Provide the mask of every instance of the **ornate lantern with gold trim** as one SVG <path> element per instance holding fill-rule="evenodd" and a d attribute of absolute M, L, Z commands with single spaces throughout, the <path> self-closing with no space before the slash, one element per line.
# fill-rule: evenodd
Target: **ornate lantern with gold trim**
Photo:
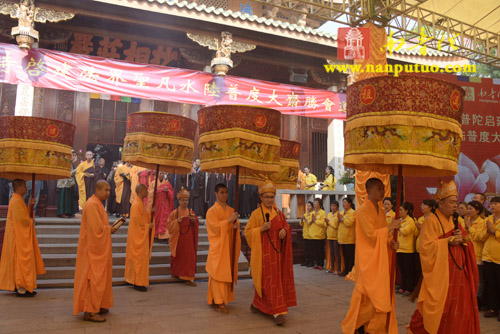
<path fill-rule="evenodd" d="M 127 128 L 127 132 L 124 142 L 122 157 L 123 161 L 129 162 L 135 165 L 153 170 L 158 169 L 169 173 L 182 174 L 187 174 L 191 172 L 193 156 L 196 122 L 188 118 L 177 115 L 161 112 L 147 111 L 131 113 L 128 117 Z"/>
<path fill-rule="evenodd" d="M 258 172 L 246 171 L 250 174 L 242 175 L 240 173 L 240 182 L 246 184 L 259 185 L 267 178 L 274 182 L 277 189 L 289 189 L 293 190 L 297 189 L 298 174 L 299 166 L 300 143 L 298 142 L 280 139 L 280 159 L 279 164 L 280 168 L 278 173 L 256 173 Z"/>
<path fill-rule="evenodd" d="M 35 117 L 13 116 L 0 116 L 0 176 L 9 179 L 21 179 L 30 180 L 35 173 L 38 179 L 44 180 L 67 178 L 71 177 L 71 168 L 72 148 L 75 128 L 73 124 L 51 119 Z"/>
<path fill-rule="evenodd" d="M 344 165 L 356 169 L 398 175 L 398 167 L 402 166 L 402 176 L 443 176 L 456 174 L 462 135 L 461 125 L 464 91 L 461 87 L 451 83 L 427 77 L 407 76 L 397 77 L 383 76 L 363 80 L 350 85 L 347 91 L 347 121 L 345 131 L 345 148 Z"/>
<path fill-rule="evenodd" d="M 281 113 L 273 109 L 250 106 L 230 105 L 218 105 L 203 108 L 198 111 L 200 133 L 199 142 L 201 169 L 206 172 L 223 173 L 236 173 L 236 167 L 240 166 L 240 175 L 248 174 L 245 170 L 252 170 L 264 173 L 272 173 L 279 172 L 280 150 Z"/>

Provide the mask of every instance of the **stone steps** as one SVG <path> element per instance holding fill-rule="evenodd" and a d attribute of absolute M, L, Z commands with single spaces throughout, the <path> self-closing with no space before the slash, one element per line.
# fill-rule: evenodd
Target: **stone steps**
<path fill-rule="evenodd" d="M 72 287 L 73 283 L 80 226 L 80 219 L 74 218 L 70 219 L 52 218 L 38 218 L 36 222 L 37 237 L 47 273 L 37 278 L 38 287 L 50 288 L 57 287 Z M 150 264 L 150 283 L 160 283 L 177 282 L 180 281 L 170 275 L 170 248 L 168 244 L 155 241 Z M 112 235 L 113 267 L 113 285 L 125 285 L 124 276 L 128 226 L 124 223 L 117 232 Z M 205 271 L 206 260 L 208 255 L 209 243 L 204 221 L 200 221 L 198 249 L 197 256 L 196 279 L 208 279 L 208 275 Z M 244 256 L 240 253 L 238 268 L 240 277 L 250 277 L 248 262 Z M 110 216 L 110 222 L 115 221 Z"/>
<path fill-rule="evenodd" d="M 61 254 L 72 253 L 76 254 L 78 243 L 73 243 L 45 244 L 39 244 L 42 254 Z M 118 253 L 126 253 L 126 239 L 122 242 L 112 240 L 112 250 L 113 254 Z M 158 251 L 170 251 L 169 245 L 161 243 L 153 243 L 153 252 Z M 209 241 L 198 241 L 198 251 L 209 250 Z"/>

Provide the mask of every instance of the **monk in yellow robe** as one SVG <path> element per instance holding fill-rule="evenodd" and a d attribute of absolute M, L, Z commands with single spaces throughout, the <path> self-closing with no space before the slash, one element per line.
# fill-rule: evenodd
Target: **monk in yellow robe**
<path fill-rule="evenodd" d="M 139 173 L 147 169 L 137 166 L 132 166 L 129 171 L 130 175 L 131 189 L 130 199 L 129 201 L 131 205 L 134 202 L 137 195 L 135 191 L 136 188 L 139 183 Z"/>
<path fill-rule="evenodd" d="M 393 221 L 388 227 L 385 216 L 385 211 L 381 201 L 383 200 L 385 191 L 383 182 L 376 178 L 370 178 L 366 183 L 368 198 L 356 212 L 357 227 L 356 232 L 355 269 L 356 273 L 356 281 L 352 296 L 349 310 L 342 324 L 342 333 L 347 334 L 354 334 L 359 327 L 364 327 L 364 333 L 377 334 L 398 333 L 395 311 L 395 302 L 393 288 L 393 282 L 391 282 L 390 272 L 393 251 L 398 248 L 398 244 L 389 238 L 389 233 L 400 226 L 400 221 Z"/>
<path fill-rule="evenodd" d="M 424 220 L 420 231 L 419 248 L 423 277 L 416 310 L 408 327 L 408 333 L 419 334 L 446 334 L 450 333 L 461 334 L 480 334 L 477 298 L 477 291 L 479 279 L 475 254 L 472 242 L 466 240 L 467 232 L 453 216 L 458 210 L 457 189 L 455 182 L 451 181 L 447 183 L 442 183 L 436 192 L 435 199 L 438 203 L 438 208 Z"/>
<path fill-rule="evenodd" d="M 251 272 L 255 290 L 254 300 L 250 307 L 251 311 L 255 313 L 261 313 L 273 316 L 276 325 L 284 325 L 288 308 L 297 305 L 294 281 L 291 229 L 282 212 L 275 205 L 276 186 L 268 180 L 259 187 L 261 205 L 253 211 L 245 228 L 245 237 L 252 251 L 251 262 Z"/>
<path fill-rule="evenodd" d="M 92 196 L 94 190 L 95 184 L 94 180 L 95 176 L 94 171 L 95 173 L 94 167 L 95 169 L 93 158 L 94 154 L 90 151 L 86 151 L 86 161 L 81 162 L 78 166 L 76 170 L 75 175 L 76 181 L 78 185 L 79 197 L 79 205 L 82 209 L 89 197 Z"/>
<path fill-rule="evenodd" d="M 96 189 L 94 195 L 88 200 L 83 209 L 82 216 L 77 253 L 74 283 L 73 310 L 74 315 L 84 311 L 84 321 L 103 322 L 107 319 L 103 315 L 109 312 L 109 308 L 113 307 L 112 278 L 112 253 L 111 234 L 116 233 L 117 227 L 111 227 L 105 210 L 102 201 L 106 201 L 110 194 L 110 186 L 106 181 L 101 180 L 96 183 Z"/>
<path fill-rule="evenodd" d="M 237 283 L 238 269 L 238 260 L 241 247 L 241 243 L 239 230 L 238 213 L 232 208 L 227 205 L 228 191 L 227 186 L 221 183 L 215 186 L 216 203 L 207 211 L 206 220 L 207 231 L 210 247 L 206 266 L 206 270 L 209 275 L 207 301 L 209 305 L 213 305 L 216 310 L 224 314 L 228 313 L 226 306 L 230 301 L 234 301 L 234 287 Z M 234 241 L 234 235 L 237 237 Z M 233 267 L 233 273 L 230 272 Z"/>
<path fill-rule="evenodd" d="M 131 184 L 131 176 L 130 172 L 133 166 L 128 162 L 123 165 L 118 167 L 114 175 L 115 187 L 116 200 L 117 206 L 117 212 L 123 217 L 128 217 L 130 212 L 130 208 Z"/>
<path fill-rule="evenodd" d="M 153 227 L 151 220 L 151 216 L 144 204 L 144 200 L 148 194 L 148 189 L 144 184 L 140 184 L 135 187 L 136 198 L 131 207 L 130 214 L 130 219 L 128 227 L 125 272 L 125 281 L 133 285 L 135 289 L 142 292 L 146 292 L 149 285 L 149 262 L 151 255 L 151 251 L 152 241 L 150 237 L 150 231 Z"/>
<path fill-rule="evenodd" d="M 36 276 L 45 274 L 45 268 L 41 255 L 36 235 L 33 218 L 30 218 L 29 210 L 23 199 L 27 189 L 25 180 L 16 179 L 12 183 L 14 193 L 9 203 L 0 266 L 0 290 L 16 291 L 17 297 L 32 297 L 36 295 L 36 291 L 34 291 L 37 287 Z M 33 197 L 30 202 L 30 209 L 34 206 L 35 200 Z"/>

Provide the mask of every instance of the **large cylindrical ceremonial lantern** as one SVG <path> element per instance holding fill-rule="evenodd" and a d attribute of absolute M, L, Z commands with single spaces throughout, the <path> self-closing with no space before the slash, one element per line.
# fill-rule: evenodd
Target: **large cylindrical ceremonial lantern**
<path fill-rule="evenodd" d="M 192 166 L 194 147 L 194 139 L 197 125 L 195 121 L 188 118 L 177 115 L 161 112 L 147 111 L 131 113 L 128 117 L 127 130 L 122 153 L 122 160 L 144 168 L 156 170 L 158 166 L 161 171 L 178 174 L 186 174 L 191 172 Z"/>
<path fill-rule="evenodd" d="M 298 142 L 280 139 L 280 160 L 279 164 L 280 168 L 278 172 L 274 173 L 263 173 L 252 170 L 245 170 L 246 174 L 240 174 L 240 183 L 244 184 L 259 185 L 267 179 L 269 179 L 275 183 L 277 189 L 297 189 L 300 149 L 300 143 Z"/>
<path fill-rule="evenodd" d="M 71 168 L 72 148 L 75 129 L 75 125 L 57 120 L 37 117 L 13 116 L 0 116 L 0 176 L 10 179 L 32 179 L 32 175 L 36 174 L 37 179 L 44 180 L 67 178 L 71 177 Z"/>
<path fill-rule="evenodd" d="M 252 106 L 228 105 L 218 105 L 203 108 L 198 111 L 199 125 L 199 142 L 201 169 L 206 172 L 225 173 L 235 173 L 235 167 L 240 166 L 240 175 L 248 174 L 245 170 L 253 170 L 265 173 L 272 173 L 279 172 L 280 150 L 281 113 L 277 110 Z"/>
<path fill-rule="evenodd" d="M 443 176 L 456 174 L 462 136 L 461 119 L 465 92 L 460 86 L 447 82 L 427 77 L 409 76 L 394 77 L 390 76 L 383 76 L 363 80 L 350 85 L 347 90 L 347 122 L 345 130 L 345 146 L 344 165 L 361 170 L 373 171 L 390 174 L 398 174 L 398 166 L 402 165 L 402 174 L 408 176 Z"/>

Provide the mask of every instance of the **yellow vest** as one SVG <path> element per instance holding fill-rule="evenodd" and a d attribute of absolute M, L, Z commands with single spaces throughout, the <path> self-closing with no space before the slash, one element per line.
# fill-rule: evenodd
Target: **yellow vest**
<path fill-rule="evenodd" d="M 399 243 L 399 247 L 397 251 L 399 253 L 414 253 L 416 250 L 416 238 L 418 231 L 415 224 L 415 220 L 408 215 L 403 221 L 399 230 L 399 235 L 398 239 Z"/>
<path fill-rule="evenodd" d="M 305 176 L 306 184 L 314 184 L 314 186 L 307 187 L 306 185 L 305 189 L 308 190 L 315 190 L 315 186 L 317 182 L 317 179 L 315 175 L 311 173 L 308 174 L 310 175 Z"/>
<path fill-rule="evenodd" d="M 386 212 L 386 219 L 388 226 L 390 225 L 392 221 L 395 216 L 395 212 L 391 209 L 387 214 Z"/>
<path fill-rule="evenodd" d="M 298 223 L 303 227 L 303 235 L 302 233 L 303 239 L 311 239 L 309 232 L 309 224 L 311 220 L 311 213 L 305 213 L 304 216 L 304 220 L 300 219 L 302 220 Z"/>
<path fill-rule="evenodd" d="M 343 218 L 343 222 L 338 222 L 338 242 L 341 244 L 355 244 L 355 228 L 356 216 L 355 211 L 351 208 L 345 214 L 344 210 L 340 213 L 344 216 Z"/>
<path fill-rule="evenodd" d="M 472 222 L 471 226 L 468 231 L 473 244 L 477 262 L 478 261 L 482 261 L 482 254 L 485 242 L 488 238 L 487 228 L 485 220 L 478 216 L 474 222 Z"/>
<path fill-rule="evenodd" d="M 330 212 L 327 216 L 328 221 L 327 232 L 327 239 L 330 240 L 337 240 L 338 238 L 338 225 L 337 212 L 334 213 Z"/>
<path fill-rule="evenodd" d="M 327 215 L 325 211 L 321 209 L 317 212 L 313 211 L 311 213 L 311 218 L 314 214 L 315 219 L 312 222 L 309 227 L 309 234 L 311 238 L 312 239 L 317 240 L 321 240 L 326 238 L 326 229 L 327 223 L 326 225 L 325 219 Z"/>
<path fill-rule="evenodd" d="M 323 181 L 324 186 L 322 189 L 322 190 L 329 191 L 334 191 L 335 189 L 336 183 L 337 181 L 333 174 L 328 174 L 324 182 Z"/>
<path fill-rule="evenodd" d="M 482 256 L 482 261 L 492 262 L 500 265 L 500 218 L 494 223 L 495 227 L 495 235 L 489 234 L 488 232 L 488 238 L 485 242 L 483 247 Z M 485 221 L 489 221 L 493 223 L 494 217 L 492 213 Z"/>

